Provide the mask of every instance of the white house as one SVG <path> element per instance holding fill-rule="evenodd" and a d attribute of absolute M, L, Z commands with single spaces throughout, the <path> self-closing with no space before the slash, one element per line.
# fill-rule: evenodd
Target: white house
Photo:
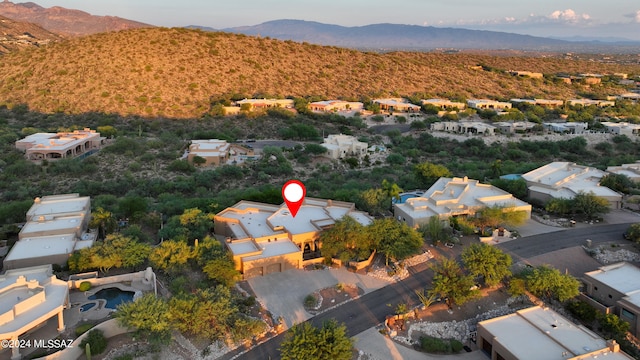
<path fill-rule="evenodd" d="M 456 108 L 459 110 L 463 110 L 466 108 L 466 104 L 462 102 L 454 102 L 450 100 L 446 99 L 432 98 L 434 99 L 426 99 L 421 100 L 421 105 L 432 105 L 439 108 L 444 110 L 447 109 L 452 109 Z"/>
<path fill-rule="evenodd" d="M 547 130 L 558 133 L 578 134 L 582 134 L 586 132 L 588 127 L 588 123 L 584 122 L 569 122 L 555 123 L 547 122 L 543 123 L 543 127 Z"/>
<path fill-rule="evenodd" d="M 597 196 L 607 199 L 610 203 L 610 207 L 617 209 L 621 208 L 622 195 L 604 186 L 599 185 L 601 178 L 607 174 L 598 169 L 567 162 L 553 162 L 522 175 L 522 177 L 527 183 L 530 198 L 545 202 L 551 199 L 556 199 L 560 198 L 571 199 L 581 192 L 588 193 L 592 192 Z"/>
<path fill-rule="evenodd" d="M 497 110 L 512 109 L 512 104 L 508 102 L 503 102 L 486 99 L 467 99 L 467 105 L 472 108 L 485 110 L 486 109 Z"/>
<path fill-rule="evenodd" d="M 516 198 L 511 194 L 503 190 L 488 184 L 482 184 L 477 180 L 465 178 L 446 178 L 442 177 L 420 196 L 406 199 L 403 203 L 394 203 L 394 215 L 398 220 L 406 223 L 412 227 L 417 227 L 428 222 L 431 217 L 436 216 L 443 220 L 453 216 L 465 215 L 474 216 L 476 212 L 486 207 L 497 206 L 504 206 L 507 211 L 524 211 L 531 215 L 531 205 Z"/>
<path fill-rule="evenodd" d="M 619 135 L 636 136 L 640 134 L 640 124 L 632 124 L 625 122 L 606 122 L 600 122 L 605 128 L 608 133 Z"/>
<path fill-rule="evenodd" d="M 327 149 L 327 156 L 333 159 L 342 159 L 348 157 L 354 157 L 359 158 L 364 156 L 367 154 L 368 144 L 363 142 L 358 141 L 355 137 L 349 135 L 337 134 L 339 135 L 333 134 L 327 137 L 321 145 Z"/>

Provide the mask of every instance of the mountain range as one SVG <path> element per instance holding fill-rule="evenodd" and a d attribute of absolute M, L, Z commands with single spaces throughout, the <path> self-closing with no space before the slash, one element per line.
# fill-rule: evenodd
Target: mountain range
<path fill-rule="evenodd" d="M 600 97 L 627 91 L 611 82 L 590 86 L 564 83 L 552 75 L 560 73 L 634 73 L 638 67 L 593 62 L 536 57 L 490 56 L 472 53 L 415 52 L 366 52 L 350 49 L 220 32 L 208 32 L 183 28 L 164 28 L 158 27 L 109 32 L 68 39 L 42 47 L 13 52 L 3 56 L 3 64 L 0 68 L 0 105 L 13 106 L 24 103 L 32 111 L 68 113 L 100 112 L 137 115 L 150 117 L 197 118 L 207 113 L 215 99 L 235 97 L 312 97 L 322 99 L 359 99 L 375 97 L 401 96 L 461 98 L 538 98 L 568 99 L 588 92 Z M 550 76 L 544 79 L 531 79 L 512 76 L 506 71 L 511 69 L 545 73 Z"/>
<path fill-rule="evenodd" d="M 103 32 L 122 30 L 145 27 L 150 27 L 150 25 L 134 21 L 112 16 L 96 16 L 82 11 L 55 6 L 50 8 L 45 8 L 32 2 L 20 3 L 15 3 L 5 0 L 0 5 L 0 15 L 17 21 L 21 21 L 36 24 L 52 32 L 65 36 L 80 36 Z"/>
<path fill-rule="evenodd" d="M 222 29 L 228 32 L 318 44 L 362 49 L 413 50 L 446 49 L 485 49 L 500 50 L 505 49 L 539 51 L 555 51 L 568 52 L 572 51 L 595 52 L 615 47 L 616 51 L 637 52 L 640 42 L 571 41 L 502 32 L 454 28 L 393 24 L 376 24 L 353 27 L 347 27 L 300 20 L 274 20 L 257 25 Z M 206 30 L 212 29 L 199 27 Z"/>

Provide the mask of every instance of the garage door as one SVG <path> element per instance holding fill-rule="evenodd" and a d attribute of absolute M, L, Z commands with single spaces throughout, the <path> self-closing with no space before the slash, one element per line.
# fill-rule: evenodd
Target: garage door
<path fill-rule="evenodd" d="M 246 271 L 245 270 L 244 277 L 245 279 L 249 279 L 255 277 L 264 275 L 263 274 L 263 268 L 261 267 L 258 267 L 250 269 Z"/>
<path fill-rule="evenodd" d="M 281 264 L 279 263 L 275 264 L 271 264 L 267 266 L 266 270 L 266 274 L 281 272 Z"/>

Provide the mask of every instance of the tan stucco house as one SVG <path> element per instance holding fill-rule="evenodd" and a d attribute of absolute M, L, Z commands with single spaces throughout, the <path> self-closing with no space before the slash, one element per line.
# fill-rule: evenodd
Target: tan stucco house
<path fill-rule="evenodd" d="M 333 226 L 335 222 L 345 216 L 349 216 L 363 225 L 369 224 L 374 220 L 364 212 L 356 211 L 353 203 L 313 198 L 307 197 L 294 219 L 285 204 L 275 205 L 246 201 L 241 201 L 217 214 L 214 218 L 214 232 L 217 238 L 223 241 L 232 254 L 237 269 L 242 272 L 245 279 L 270 273 L 302 268 L 305 264 L 316 263 L 321 260 L 319 236 L 322 231 Z"/>
<path fill-rule="evenodd" d="M 38 133 L 30 135 L 20 140 L 16 141 L 15 148 L 24 152 L 28 160 L 37 161 L 47 160 L 48 161 L 54 161 L 59 159 L 80 157 L 89 155 L 102 147 L 106 143 L 106 138 L 101 136 L 94 130 L 86 128 L 83 130 L 76 130 L 72 132 L 44 133 Z"/>

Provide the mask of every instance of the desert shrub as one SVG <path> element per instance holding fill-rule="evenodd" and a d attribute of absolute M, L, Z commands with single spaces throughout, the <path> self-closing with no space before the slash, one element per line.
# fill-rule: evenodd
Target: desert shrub
<path fill-rule="evenodd" d="M 95 324 L 83 324 L 76 327 L 75 332 L 76 336 L 79 336 L 86 332 L 95 326 Z"/>
<path fill-rule="evenodd" d="M 89 332 L 87 337 L 80 344 L 81 348 L 85 348 L 88 343 L 91 349 L 91 354 L 100 354 L 106 349 L 107 345 L 107 340 L 104 336 L 103 332 L 99 330 L 93 330 Z"/>
<path fill-rule="evenodd" d="M 304 306 L 308 308 L 312 308 L 316 306 L 317 301 L 316 297 L 312 294 L 310 294 L 306 296 L 304 302 Z"/>
<path fill-rule="evenodd" d="M 79 290 L 80 291 L 84 292 L 89 290 L 91 287 L 91 283 L 87 281 L 82 281 L 84 282 L 81 282 L 78 288 Z"/>
<path fill-rule="evenodd" d="M 453 353 L 457 353 L 460 352 L 463 348 L 463 344 L 459 341 L 454 339 L 450 341 L 451 349 Z"/>
<path fill-rule="evenodd" d="M 424 336 L 420 338 L 420 343 L 423 350 L 430 353 L 447 353 L 449 350 L 449 346 L 448 342 L 444 340 L 431 337 Z"/>
<path fill-rule="evenodd" d="M 569 302 L 566 306 L 567 310 L 574 316 L 580 320 L 586 323 L 592 323 L 596 318 L 597 314 L 597 310 L 585 302 L 583 301 L 575 301 L 573 302 Z"/>

